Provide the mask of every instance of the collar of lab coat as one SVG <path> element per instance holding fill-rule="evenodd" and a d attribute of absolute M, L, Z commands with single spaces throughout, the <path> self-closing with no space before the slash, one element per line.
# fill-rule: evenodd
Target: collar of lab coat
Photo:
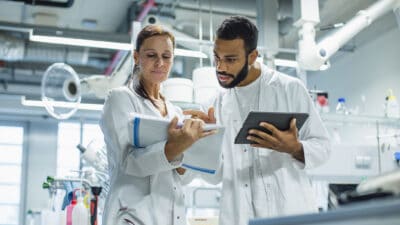
<path fill-rule="evenodd" d="M 238 107 L 235 96 L 234 97 L 234 92 L 233 88 L 225 92 L 223 98 L 222 96 L 221 106 L 224 110 L 223 115 L 225 117 L 230 118 L 230 120 L 236 120 L 241 118 L 234 118 L 231 116 L 235 115 L 240 116 L 239 113 L 232 113 L 237 111 L 238 110 L 237 106 Z M 261 72 L 260 78 L 261 86 L 262 86 L 260 92 L 263 92 L 263 89 L 274 79 L 272 79 L 275 73 L 275 71 L 269 68 L 265 65 L 264 64 L 260 64 Z"/>
<path fill-rule="evenodd" d="M 152 103 L 149 99 L 144 98 L 134 91 L 132 89 L 132 91 L 144 104 L 147 107 L 156 114 L 160 116 L 161 117 L 163 117 L 160 112 Z M 166 117 L 169 119 L 171 119 L 176 115 L 175 112 L 174 105 L 173 107 L 172 103 L 167 100 L 165 100 L 166 108 L 167 109 L 167 113 Z"/>

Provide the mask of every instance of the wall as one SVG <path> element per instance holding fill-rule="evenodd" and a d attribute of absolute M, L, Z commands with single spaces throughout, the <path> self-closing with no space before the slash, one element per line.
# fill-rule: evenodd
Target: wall
<path fill-rule="evenodd" d="M 365 113 L 373 115 L 383 115 L 383 105 L 387 89 L 389 88 L 393 89 L 396 96 L 400 99 L 400 31 L 396 23 L 394 14 L 390 13 L 377 21 L 354 38 L 357 47 L 354 52 L 338 52 L 331 60 L 331 68 L 326 71 L 308 73 L 308 87 L 320 89 L 328 91 L 331 109 L 333 111 L 338 97 L 345 97 L 348 107 L 353 108 L 357 106 L 361 109 L 362 107 L 361 95 L 366 96 Z"/>
<path fill-rule="evenodd" d="M 48 191 L 42 188 L 42 184 L 45 180 L 47 176 L 53 176 L 56 174 L 57 152 L 57 138 L 58 124 L 53 121 L 35 121 L 29 122 L 28 129 L 28 149 L 27 176 L 26 209 L 40 210 L 48 207 L 48 200 L 49 198 Z"/>

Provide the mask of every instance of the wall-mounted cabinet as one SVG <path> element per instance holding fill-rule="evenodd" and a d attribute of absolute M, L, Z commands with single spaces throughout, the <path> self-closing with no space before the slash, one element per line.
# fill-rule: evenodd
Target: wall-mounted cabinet
<path fill-rule="evenodd" d="M 395 152 L 400 152 L 400 119 L 386 118 L 382 117 L 332 114 L 320 114 L 327 128 L 332 141 L 332 150 L 330 158 L 328 162 L 317 168 L 309 171 L 310 176 L 314 179 L 319 180 L 324 180 L 330 183 L 349 184 L 356 184 L 364 179 L 399 168 L 399 166 L 395 159 Z"/>

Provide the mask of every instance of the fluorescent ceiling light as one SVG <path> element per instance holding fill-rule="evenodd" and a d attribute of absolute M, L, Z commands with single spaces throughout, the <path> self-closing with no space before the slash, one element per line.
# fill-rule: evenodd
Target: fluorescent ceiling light
<path fill-rule="evenodd" d="M 125 43 L 108 41 L 94 40 L 75 38 L 70 37 L 54 36 L 42 35 L 34 34 L 31 32 L 29 37 L 30 41 L 45 43 L 65 45 L 80 46 L 84 47 L 103 48 L 108 49 L 123 50 L 128 51 L 132 50 L 132 43 Z M 174 52 L 176 56 L 196 57 L 199 58 L 209 58 L 206 54 L 202 52 L 176 48 Z"/>
<path fill-rule="evenodd" d="M 187 50 L 185 49 L 180 49 L 176 48 L 174 51 L 175 55 L 178 56 L 194 57 L 201 58 L 208 58 L 206 54 L 202 52 L 198 51 Z"/>
<path fill-rule="evenodd" d="M 398 8 L 394 10 L 394 12 L 396 16 L 397 23 L 400 29 L 400 4 Z"/>
<path fill-rule="evenodd" d="M 279 59 L 275 59 L 274 62 L 276 66 L 289 67 L 296 68 L 300 67 L 299 66 L 298 62 L 293 60 Z M 322 71 L 326 70 L 330 68 L 330 63 L 328 60 L 327 62 L 323 64 L 320 68 L 320 71 Z"/>
<path fill-rule="evenodd" d="M 101 48 L 111 49 L 122 50 L 131 50 L 132 46 L 131 44 L 126 43 L 122 43 L 103 41 L 91 40 L 75 38 L 58 37 L 54 36 L 32 35 L 30 35 L 30 41 L 46 43 L 55 44 L 69 45 L 78 46 L 88 47 Z"/>
<path fill-rule="evenodd" d="M 103 109 L 103 105 L 101 104 L 93 104 L 81 103 L 78 105 L 78 109 L 87 110 L 101 111 Z M 34 100 L 26 100 L 25 96 L 22 96 L 21 99 L 21 104 L 25 106 L 38 107 L 45 107 L 44 103 L 42 101 Z M 52 102 L 52 103 L 54 107 L 67 108 L 75 108 L 77 104 L 78 103 L 67 102 L 57 101 Z"/>
<path fill-rule="evenodd" d="M 297 61 L 292 60 L 280 59 L 275 59 L 274 62 L 276 66 L 289 67 L 298 68 L 298 66 L 299 66 Z"/>

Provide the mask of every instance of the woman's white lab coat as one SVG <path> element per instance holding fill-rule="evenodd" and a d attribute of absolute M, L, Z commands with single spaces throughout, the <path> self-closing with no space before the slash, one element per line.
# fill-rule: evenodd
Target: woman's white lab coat
<path fill-rule="evenodd" d="M 111 187 L 105 205 L 103 220 L 104 225 L 136 224 L 159 225 L 180 225 L 186 223 L 185 219 L 184 196 L 181 187 L 184 177 L 179 175 L 175 169 L 180 166 L 183 157 L 173 162 L 168 162 L 164 152 L 165 141 L 143 148 L 133 148 L 130 143 L 129 116 L 133 112 L 162 117 L 158 110 L 154 107 L 150 101 L 139 96 L 138 94 L 126 87 L 121 87 L 111 91 L 105 103 L 100 123 L 104 136 L 107 149 Z M 182 113 L 180 109 L 173 106 L 168 100 L 166 103 L 168 115 L 167 117 L 171 119 L 175 116 L 181 117 Z"/>
<path fill-rule="evenodd" d="M 330 150 L 330 144 L 327 132 L 314 108 L 313 103 L 306 89 L 299 80 L 269 69 L 261 64 L 262 71 L 257 84 L 252 87 L 246 87 L 253 91 L 255 96 L 259 94 L 258 101 L 250 110 L 272 112 L 304 112 L 309 113 L 309 118 L 299 132 L 299 138 L 303 144 L 305 159 L 305 165 L 287 154 L 263 148 L 253 148 L 248 145 L 234 145 L 234 139 L 239 130 L 244 119 L 240 112 L 248 104 L 252 105 L 251 98 L 244 104 L 238 104 L 235 89 L 229 89 L 217 99 L 215 104 L 217 121 L 226 126 L 223 154 L 223 168 L 218 175 L 214 177 L 214 183 L 222 179 L 223 187 L 220 209 L 220 225 L 247 225 L 249 219 L 254 218 L 280 216 L 317 211 L 317 207 L 313 193 L 312 187 L 306 173 L 306 169 L 315 167 L 327 160 Z"/>

